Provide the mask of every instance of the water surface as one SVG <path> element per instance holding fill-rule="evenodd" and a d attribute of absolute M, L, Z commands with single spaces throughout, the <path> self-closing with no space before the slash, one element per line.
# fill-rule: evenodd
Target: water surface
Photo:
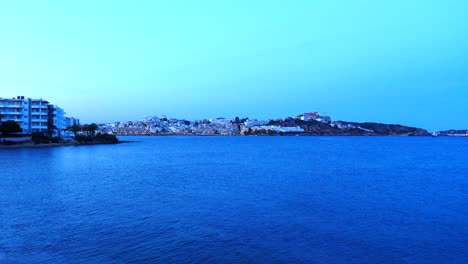
<path fill-rule="evenodd" d="M 467 234 L 468 138 L 378 137 L 125 137 L 124 140 L 137 140 L 141 142 L 127 144 L 29 149 L 0 149 L 0 263 L 287 263 L 467 263 Z"/>

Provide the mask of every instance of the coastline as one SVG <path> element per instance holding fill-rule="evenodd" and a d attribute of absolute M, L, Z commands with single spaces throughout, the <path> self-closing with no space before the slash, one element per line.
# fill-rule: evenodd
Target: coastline
<path fill-rule="evenodd" d="M 310 137 L 330 136 L 331 137 L 432 137 L 429 135 L 416 135 L 398 134 L 380 135 L 376 134 L 366 135 L 342 134 L 318 134 L 296 133 L 292 134 L 255 134 L 249 135 L 235 134 L 231 135 L 225 134 L 149 134 L 121 135 L 117 134 L 115 135 L 120 137 L 135 136 L 155 137 L 174 136 L 186 136 L 190 137 L 191 136 L 195 137 L 198 136 L 202 137 L 211 136 L 215 136 L 238 137 L 247 137 L 258 136 L 281 137 L 289 137 L 293 136 Z"/>
<path fill-rule="evenodd" d="M 276 134 L 268 135 L 270 134 L 247 135 L 230 135 L 210 134 L 206 135 L 186 134 L 157 134 L 153 135 L 117 135 L 123 137 L 141 136 L 150 137 L 291 137 L 295 136 L 308 137 L 430 137 L 423 135 L 329 135 L 307 134 Z M 5 149 L 32 148 L 47 148 L 60 147 L 81 146 L 102 145 L 106 145 L 128 143 L 132 143 L 143 142 L 141 141 L 133 141 L 123 140 L 116 142 L 81 142 L 83 143 L 73 142 L 50 143 L 42 144 L 35 144 L 31 142 L 23 144 L 11 145 L 4 145 L 0 144 L 0 150 Z"/>
<path fill-rule="evenodd" d="M 56 143 L 38 144 L 30 143 L 14 145 L 0 145 L 0 149 L 8 149 L 27 148 L 50 148 L 54 147 L 75 146 L 80 146 L 99 145 L 103 145 L 118 144 L 127 143 L 138 142 L 136 141 L 121 141 L 117 142 L 90 142 L 86 143 L 68 142 Z"/>

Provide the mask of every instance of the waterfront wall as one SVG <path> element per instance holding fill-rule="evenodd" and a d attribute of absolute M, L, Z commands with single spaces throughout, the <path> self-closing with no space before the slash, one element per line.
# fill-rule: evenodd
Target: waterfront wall
<path fill-rule="evenodd" d="M 32 141 L 32 137 L 30 136 L 28 136 L 26 137 L 7 138 L 1 138 L 0 136 L 0 142 L 6 141 L 15 142 L 21 142 Z"/>

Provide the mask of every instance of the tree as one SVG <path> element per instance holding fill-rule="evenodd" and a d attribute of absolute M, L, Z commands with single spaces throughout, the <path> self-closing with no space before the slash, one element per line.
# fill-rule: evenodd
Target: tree
<path fill-rule="evenodd" d="M 94 136 L 96 131 L 97 129 L 98 131 L 98 126 L 94 123 L 86 125 L 85 124 L 82 128 L 82 131 L 87 132 L 85 133 L 89 136 Z"/>
<path fill-rule="evenodd" d="M 54 125 L 48 125 L 48 130 L 47 132 L 50 137 L 52 137 L 54 132 L 55 129 L 56 131 L 57 127 Z"/>
<path fill-rule="evenodd" d="M 17 122 L 10 120 L 3 122 L 0 126 L 0 131 L 1 131 L 3 135 L 9 135 L 9 134 L 22 132 L 23 130 Z"/>
<path fill-rule="evenodd" d="M 98 129 L 98 126 L 94 123 L 93 123 L 89 125 L 88 125 L 86 130 L 92 133 L 91 134 L 93 137 Z"/>
<path fill-rule="evenodd" d="M 90 134 L 88 129 L 89 127 L 89 125 L 83 125 L 81 126 L 80 127 L 82 132 L 84 132 L 88 137 L 89 135 Z"/>
<path fill-rule="evenodd" d="M 74 137 L 76 137 L 78 132 L 82 131 L 81 130 L 80 126 L 77 125 L 77 124 L 73 124 L 75 125 L 68 127 L 68 130 L 74 133 Z"/>
<path fill-rule="evenodd" d="M 63 129 L 59 129 L 55 126 L 54 125 L 54 129 L 57 130 L 58 136 L 58 138 L 61 138 L 61 133 Z"/>
<path fill-rule="evenodd" d="M 60 138 L 62 134 L 62 132 L 69 131 L 69 128 L 63 128 L 61 129 Z"/>

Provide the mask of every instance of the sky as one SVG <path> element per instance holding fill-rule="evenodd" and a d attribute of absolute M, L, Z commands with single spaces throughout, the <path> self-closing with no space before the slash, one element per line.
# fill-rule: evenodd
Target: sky
<path fill-rule="evenodd" d="M 82 123 L 138 120 L 147 115 L 194 119 L 237 116 L 264 119 L 293 116 L 306 112 L 319 111 L 330 115 L 335 120 L 383 122 L 421 127 L 432 131 L 448 129 L 468 129 L 468 0 L 394 0 L 390 1 L 338 0 L 300 0 L 172 1 L 107 1 L 26 1 L 0 1 L 0 97 L 24 96 L 45 99 L 64 108 L 68 115 L 80 118 Z"/>

